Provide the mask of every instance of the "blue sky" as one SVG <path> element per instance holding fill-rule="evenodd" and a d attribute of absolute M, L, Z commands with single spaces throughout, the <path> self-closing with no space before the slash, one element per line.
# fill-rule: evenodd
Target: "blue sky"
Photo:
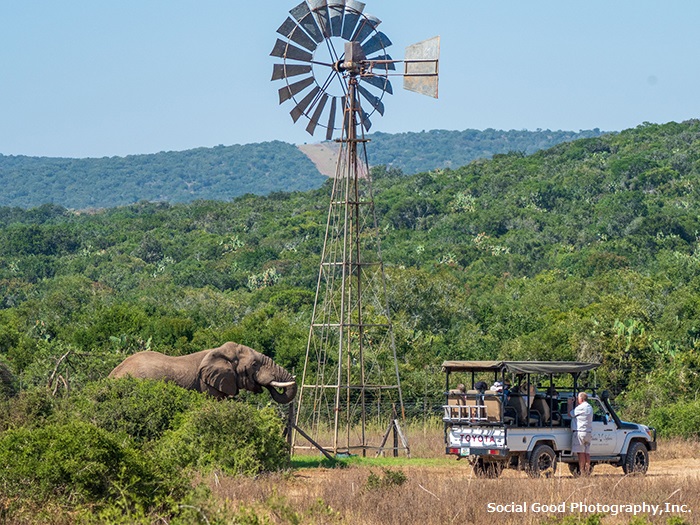
<path fill-rule="evenodd" d="M 298 143 L 319 141 L 289 118 L 290 105 L 277 105 L 278 83 L 269 82 L 274 59 L 270 55 L 278 27 L 298 1 L 184 0 L 1 0 L 0 5 L 0 154 L 72 157 L 101 157 L 276 140 Z M 373 118 L 373 131 L 398 132 L 437 129 L 588 129 L 621 130 L 646 122 L 680 121 L 700 117 L 700 70 L 698 66 L 700 2 L 688 0 L 586 0 L 517 0 L 466 1 L 368 0 L 366 10 L 382 20 L 381 28 L 392 40 L 391 55 L 400 58 L 406 45 L 440 34 L 442 38 L 440 97 L 438 101 L 399 89 L 386 102 L 386 116 Z"/>

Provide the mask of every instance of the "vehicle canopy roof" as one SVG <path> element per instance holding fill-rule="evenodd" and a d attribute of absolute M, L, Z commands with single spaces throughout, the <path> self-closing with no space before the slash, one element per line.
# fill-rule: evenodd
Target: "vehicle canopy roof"
<path fill-rule="evenodd" d="M 442 365 L 443 371 L 447 373 L 456 372 L 469 372 L 500 371 L 523 374 L 562 374 L 566 373 L 577 374 L 600 367 L 600 363 L 565 361 L 445 361 Z"/>

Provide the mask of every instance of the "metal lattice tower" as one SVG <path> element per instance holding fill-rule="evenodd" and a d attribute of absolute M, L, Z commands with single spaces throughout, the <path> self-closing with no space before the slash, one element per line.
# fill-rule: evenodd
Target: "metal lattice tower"
<path fill-rule="evenodd" d="M 306 130 L 313 135 L 319 125 L 326 128 L 326 139 L 330 141 L 335 130 L 340 130 L 339 151 L 330 204 L 296 416 L 294 448 L 307 448 L 313 445 L 334 453 L 361 453 L 382 448 L 384 443 L 372 443 L 368 436 L 368 425 L 390 423 L 384 441 L 393 425 L 398 431 L 397 412 L 403 416 L 403 400 L 393 331 L 389 311 L 383 262 L 364 133 L 371 128 L 370 116 L 376 112 L 384 114 L 383 95 L 393 93 L 389 76 L 395 75 L 404 77 L 404 88 L 437 97 L 439 37 L 408 47 L 405 60 L 395 61 L 385 52 L 391 42 L 385 34 L 376 30 L 381 21 L 364 12 L 364 4 L 354 0 L 306 0 L 290 11 L 290 15 L 278 30 L 285 40 L 278 39 L 271 54 L 284 60 L 274 66 L 272 80 L 284 80 L 286 85 L 279 90 L 280 104 L 293 99 L 292 119 L 296 122 L 302 115 L 309 119 Z M 398 62 L 404 63 L 404 73 L 393 73 Z M 403 447 L 408 453 L 408 444 L 401 434 Z"/>

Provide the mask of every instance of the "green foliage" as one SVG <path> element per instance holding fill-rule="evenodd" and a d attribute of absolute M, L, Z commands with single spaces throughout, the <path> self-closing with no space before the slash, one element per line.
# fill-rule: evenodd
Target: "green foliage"
<path fill-rule="evenodd" d="M 152 201 L 189 202 L 198 199 L 230 199 L 248 193 L 266 194 L 281 190 L 307 190 L 319 186 L 324 180 L 310 160 L 293 145 L 277 141 L 255 144 L 201 148 L 179 152 L 163 152 L 155 154 L 93 159 L 76 159 L 44 158 L 0 155 L 0 169 L 4 190 L 0 200 L 0 205 L 27 207 L 38 206 L 49 201 L 71 208 L 79 209 L 121 206 L 144 200 Z M 32 241 L 19 235 L 20 245 L 42 250 L 52 245 Z M 157 242 L 139 246 L 139 252 L 158 257 Z M 57 212 L 49 204 L 42 215 L 49 216 Z M 6 244 L 0 243 L 0 253 L 4 250 Z M 66 244 L 56 239 L 59 245 Z"/>
<path fill-rule="evenodd" d="M 692 401 L 680 401 L 651 409 L 648 418 L 648 425 L 657 428 L 662 437 L 669 437 L 673 436 L 694 439 L 700 438 L 700 401 L 696 400 Z"/>
<path fill-rule="evenodd" d="M 152 498 L 152 492 L 161 490 L 146 464 L 130 449 L 109 433 L 88 423 L 76 421 L 65 424 L 52 424 L 36 429 L 21 428 L 7 431 L 0 436 L 0 486 L 3 494 L 10 497 L 19 497 L 39 503 L 52 498 L 69 499 L 76 503 L 106 501 L 112 498 L 127 497 L 137 500 L 147 500 Z"/>
<path fill-rule="evenodd" d="M 0 401 L 15 394 L 16 392 L 16 381 L 14 377 L 10 371 L 8 366 L 0 359 Z"/>
<path fill-rule="evenodd" d="M 365 490 L 372 491 L 383 489 L 399 487 L 406 483 L 408 479 L 406 475 L 402 471 L 394 470 L 387 468 L 383 468 L 382 471 L 383 475 L 378 475 L 373 472 L 370 473 L 366 482 L 365 483 Z"/>
<path fill-rule="evenodd" d="M 446 359 L 576 359 L 602 362 L 596 381 L 611 390 L 624 416 L 644 421 L 661 400 L 691 402 L 700 390 L 700 241 L 700 121 L 654 125 L 563 143 L 530 155 L 521 135 L 490 131 L 480 137 L 494 144 L 503 139 L 507 146 L 491 159 L 404 177 L 395 167 L 373 168 L 375 200 L 400 372 L 409 415 L 431 413 L 442 401 L 441 362 Z M 15 376 L 20 389 L 49 385 L 63 396 L 66 384 L 74 390 L 103 377 L 127 355 L 146 348 L 176 355 L 214 347 L 229 339 L 250 345 L 299 374 L 303 365 L 331 185 L 328 181 L 313 191 L 239 196 L 231 202 L 195 201 L 189 204 L 141 203 L 90 213 L 76 213 L 51 204 L 32 209 L 0 208 L 0 356 Z M 429 155 L 449 133 L 415 134 L 428 143 L 416 156 Z M 370 158 L 377 162 L 383 150 L 379 134 L 370 145 Z M 575 139 L 541 131 L 539 139 Z M 478 139 L 479 132 L 467 133 L 469 141 Z"/>
<path fill-rule="evenodd" d="M 61 398 L 54 397 L 46 388 L 22 391 L 18 397 L 0 403 L 0 501 L 1 505 L 9 504 L 7 517 L 31 514 L 35 508 L 62 505 L 82 512 L 89 509 L 81 519 L 87 523 L 151 523 L 155 514 L 172 518 L 174 523 L 197 523 L 208 498 L 205 489 L 193 485 L 189 475 L 193 469 L 205 470 L 216 469 L 229 473 L 252 475 L 289 467 L 288 447 L 282 436 L 283 424 L 273 408 L 259 409 L 241 402 L 221 402 L 203 394 L 186 390 L 168 383 L 127 378 L 119 380 L 105 380 L 90 384 L 82 390 Z M 225 515 L 218 522 L 229 523 L 233 516 Z"/>
<path fill-rule="evenodd" d="M 6 401 L 3 406 L 0 404 L 0 423 L 0 432 L 13 428 L 38 428 L 49 422 L 58 408 L 59 400 L 53 396 L 48 389 L 40 387 L 22 390 L 17 396 Z"/>
<path fill-rule="evenodd" d="M 531 154 L 536 151 L 551 148 L 557 144 L 602 135 L 599 129 L 576 132 L 541 130 L 534 131 L 516 130 L 507 131 L 488 129 L 482 131 L 470 129 L 462 131 L 436 130 L 395 134 L 377 133 L 369 135 L 371 142 L 371 162 L 376 165 L 385 165 L 410 174 L 442 168 L 457 168 L 477 159 L 490 158 L 498 154 Z"/>
<path fill-rule="evenodd" d="M 266 408 L 259 410 L 239 401 L 215 402 L 211 401 L 184 415 L 182 423 L 174 430 L 167 432 L 158 446 L 158 454 L 180 468 L 191 467 L 204 470 L 219 469 L 230 474 L 256 475 L 261 473 L 283 469 L 289 465 L 289 453 L 287 444 L 282 435 L 284 425 L 273 408 Z"/>
<path fill-rule="evenodd" d="M 182 414 L 191 410 L 196 410 L 205 403 L 206 399 L 203 395 L 163 381 L 156 381 L 125 378 L 117 380 L 107 379 L 90 384 L 70 400 L 75 412 L 71 416 L 87 421 L 111 433 L 122 433 L 127 435 L 139 445 L 159 439 L 166 431 L 175 428 Z"/>

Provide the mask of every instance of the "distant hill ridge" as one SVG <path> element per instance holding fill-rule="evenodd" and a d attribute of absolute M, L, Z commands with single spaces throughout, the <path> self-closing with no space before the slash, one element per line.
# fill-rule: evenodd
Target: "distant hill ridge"
<path fill-rule="evenodd" d="M 0 182 L 4 190 L 0 195 L 0 206 L 30 208 L 50 203 L 73 209 L 106 208 L 131 204 L 140 201 L 190 202 L 196 200 L 229 200 L 247 193 L 264 195 L 277 191 L 304 191 L 321 186 L 325 176 L 332 176 L 334 164 L 328 157 L 335 143 L 311 144 L 298 147 L 278 141 L 255 144 L 224 146 L 134 156 L 77 159 L 0 155 Z M 370 164 L 399 168 L 408 174 L 448 167 L 456 168 L 479 158 L 490 158 L 495 154 L 516 151 L 528 154 L 568 141 L 599 136 L 603 133 L 598 129 L 583 131 L 503 131 L 489 129 L 457 131 L 436 130 L 427 132 L 394 134 L 376 133 L 370 136 Z"/>

